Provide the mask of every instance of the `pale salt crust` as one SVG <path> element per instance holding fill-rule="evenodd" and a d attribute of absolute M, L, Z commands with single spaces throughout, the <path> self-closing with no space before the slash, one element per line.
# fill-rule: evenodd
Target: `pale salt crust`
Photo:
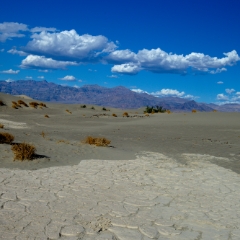
<path fill-rule="evenodd" d="M 4 124 L 5 127 L 15 129 L 24 129 L 28 128 L 27 124 L 25 123 L 11 121 L 3 119 L 0 119 L 0 123 Z"/>
<path fill-rule="evenodd" d="M 218 239 L 240 240 L 240 176 L 236 173 L 213 164 L 207 161 L 216 158 L 208 155 L 192 154 L 184 154 L 180 156 L 186 160 L 186 164 L 182 165 L 162 154 L 149 152 L 142 152 L 133 160 L 83 160 L 77 165 L 73 166 L 55 167 L 33 171 L 25 170 L 0 169 L 0 233 L 1 239 L 112 239 L 127 240 L 140 239 L 144 240 L 151 239 L 197 239 L 201 240 Z"/>

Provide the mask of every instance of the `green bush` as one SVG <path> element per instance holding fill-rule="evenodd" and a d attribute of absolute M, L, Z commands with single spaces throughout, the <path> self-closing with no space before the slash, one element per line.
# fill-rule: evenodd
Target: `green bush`
<path fill-rule="evenodd" d="M 152 106 L 152 107 L 147 106 L 144 112 L 145 113 L 159 113 L 157 112 L 163 113 L 167 111 L 167 109 L 165 109 L 161 106 L 154 106 L 156 107 Z"/>

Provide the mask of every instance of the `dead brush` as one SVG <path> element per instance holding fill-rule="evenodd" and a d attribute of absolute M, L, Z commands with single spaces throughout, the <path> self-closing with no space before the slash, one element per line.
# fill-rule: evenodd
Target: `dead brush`
<path fill-rule="evenodd" d="M 18 105 L 22 105 L 26 107 L 28 107 L 28 105 L 22 100 L 18 100 L 17 104 L 18 102 Z"/>
<path fill-rule="evenodd" d="M 46 135 L 44 131 L 42 131 L 40 135 L 41 135 L 44 139 Z"/>
<path fill-rule="evenodd" d="M 0 128 L 2 128 L 3 130 L 4 126 L 4 125 L 0 123 Z"/>
<path fill-rule="evenodd" d="M 40 103 L 34 102 L 30 102 L 29 105 L 34 108 L 37 108 L 39 104 Z"/>
<path fill-rule="evenodd" d="M 29 160 L 33 159 L 33 158 L 35 154 L 35 150 L 36 150 L 35 146 L 27 143 L 20 143 L 12 145 L 11 150 L 13 151 L 14 155 L 14 160 L 21 160 L 21 161 L 25 160 Z"/>
<path fill-rule="evenodd" d="M 39 106 L 47 108 L 46 104 L 45 104 L 41 102 L 39 105 Z"/>
<path fill-rule="evenodd" d="M 97 146 L 108 146 L 111 142 L 111 141 L 105 138 L 100 138 L 89 136 L 82 142 L 84 143 Z"/>
<path fill-rule="evenodd" d="M 198 111 L 194 109 L 193 108 L 192 113 L 196 113 Z"/>
<path fill-rule="evenodd" d="M 6 105 L 1 99 L 0 102 L 0 106 L 5 106 Z"/>
<path fill-rule="evenodd" d="M 112 115 L 113 117 L 117 117 L 117 116 L 114 112 Z"/>
<path fill-rule="evenodd" d="M 21 105 L 14 101 L 12 101 L 12 108 L 16 109 L 21 108 Z"/>
<path fill-rule="evenodd" d="M 123 117 L 129 117 L 129 116 L 128 112 L 124 112 L 123 115 Z"/>
<path fill-rule="evenodd" d="M 3 132 L 1 132 L 0 135 L 0 143 L 2 143 L 11 144 L 14 140 L 14 136 L 11 134 Z"/>
<path fill-rule="evenodd" d="M 169 114 L 171 114 L 171 111 L 169 110 L 165 111 Z"/>
<path fill-rule="evenodd" d="M 69 112 L 67 113 L 72 114 L 72 112 L 67 109 L 66 108 L 66 112 Z"/>
<path fill-rule="evenodd" d="M 43 117 L 48 118 L 49 118 L 49 116 L 47 114 Z"/>

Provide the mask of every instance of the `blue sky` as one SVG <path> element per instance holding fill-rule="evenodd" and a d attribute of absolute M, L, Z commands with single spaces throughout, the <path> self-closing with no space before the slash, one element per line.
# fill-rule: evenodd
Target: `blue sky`
<path fill-rule="evenodd" d="M 201 102 L 212 102 L 217 103 L 236 102 L 240 103 L 240 13 L 239 15 L 240 1 L 236 0 L 193 0 L 165 0 L 132 1 L 122 0 L 84 0 L 47 0 L 39 1 L 21 0 L 15 1 L 1 0 L 0 9 L 0 79 L 9 81 L 23 79 L 45 80 L 59 84 L 78 87 L 88 84 L 96 84 L 107 87 L 124 86 L 137 92 L 145 92 L 158 96 L 177 96 L 192 99 Z"/>

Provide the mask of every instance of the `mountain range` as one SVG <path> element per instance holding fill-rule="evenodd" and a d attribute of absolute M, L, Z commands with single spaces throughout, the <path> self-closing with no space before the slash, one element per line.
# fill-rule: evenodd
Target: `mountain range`
<path fill-rule="evenodd" d="M 213 104 L 199 103 L 193 100 L 175 97 L 155 97 L 146 93 L 136 93 L 124 87 L 120 86 L 112 88 L 108 88 L 96 85 L 85 85 L 79 88 L 59 85 L 51 82 L 44 81 L 24 80 L 20 80 L 11 82 L 0 81 L 0 92 L 16 95 L 26 95 L 34 99 L 43 101 L 68 103 L 91 104 L 108 107 L 112 107 L 126 109 L 135 109 L 147 106 L 161 106 L 172 111 L 190 111 L 195 108 L 198 111 L 213 111 L 214 109 L 220 111 L 240 111 L 240 104 L 226 104 L 221 106 Z"/>

